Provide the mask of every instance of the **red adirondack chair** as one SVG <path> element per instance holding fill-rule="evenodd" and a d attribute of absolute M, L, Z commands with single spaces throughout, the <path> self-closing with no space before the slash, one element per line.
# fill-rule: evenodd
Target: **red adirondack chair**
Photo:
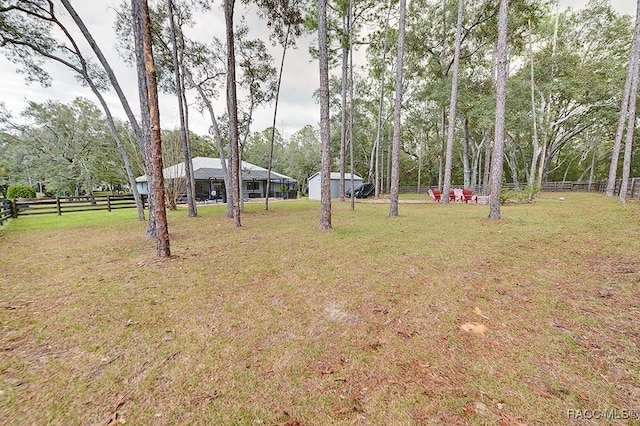
<path fill-rule="evenodd" d="M 477 202 L 477 197 L 473 195 L 473 194 L 472 190 L 468 188 L 464 188 L 463 191 L 463 200 L 466 204 L 467 203 L 470 201 L 478 203 Z"/>
<path fill-rule="evenodd" d="M 441 200 L 441 194 L 440 190 L 436 189 L 430 189 L 429 188 L 428 193 L 433 201 L 435 201 L 439 203 Z"/>

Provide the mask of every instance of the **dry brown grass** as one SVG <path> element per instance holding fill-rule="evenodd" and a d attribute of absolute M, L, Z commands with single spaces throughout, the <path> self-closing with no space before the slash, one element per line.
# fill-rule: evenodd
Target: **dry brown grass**
<path fill-rule="evenodd" d="M 353 213 L 347 204 L 333 203 L 333 232 L 319 233 L 319 205 L 308 201 L 273 203 L 268 213 L 259 205 L 248 203 L 241 230 L 234 228 L 221 206 L 202 207 L 198 218 L 188 219 L 184 210 L 169 214 L 173 259 L 155 260 L 154 242 L 141 238 L 145 225 L 136 221 L 134 211 L 17 219 L 0 232 L 0 424 L 146 424 L 389 425 L 420 424 L 571 424 L 568 409 L 640 410 L 640 255 L 639 204 L 620 205 L 599 195 L 566 194 L 562 203 L 558 194 L 547 194 L 533 204 L 504 206 L 502 221 L 487 221 L 488 206 L 464 205 L 402 204 L 399 219 L 388 219 L 388 204 L 358 203 Z M 488 327 L 484 336 L 465 333 L 460 326 L 473 321 Z M 589 419 L 580 424 L 600 424 L 601 420 Z"/>

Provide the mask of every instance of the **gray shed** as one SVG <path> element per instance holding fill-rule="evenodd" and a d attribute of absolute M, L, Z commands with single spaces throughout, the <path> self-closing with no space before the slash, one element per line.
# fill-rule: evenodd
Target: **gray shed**
<path fill-rule="evenodd" d="M 321 191 L 320 172 L 317 173 L 308 178 L 309 198 L 311 200 L 320 200 Z M 336 172 L 331 172 L 331 198 L 335 199 L 340 197 L 340 173 Z M 351 188 L 351 173 L 345 173 L 345 192 Z M 353 174 L 354 186 L 356 187 L 363 183 L 363 178 Z"/>

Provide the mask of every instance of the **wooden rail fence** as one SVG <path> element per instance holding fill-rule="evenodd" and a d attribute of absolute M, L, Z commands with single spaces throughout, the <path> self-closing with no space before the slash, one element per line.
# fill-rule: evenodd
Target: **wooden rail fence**
<path fill-rule="evenodd" d="M 20 216 L 47 214 L 53 214 L 62 215 L 63 213 L 82 212 L 98 210 L 106 210 L 110 212 L 115 209 L 132 208 L 136 207 L 135 201 L 133 195 L 108 195 L 104 196 L 87 196 L 46 198 L 30 199 L 0 200 L 0 226 L 3 220 L 10 218 L 16 218 Z M 143 206 L 145 201 L 143 197 Z"/>
<path fill-rule="evenodd" d="M 13 210 L 11 201 L 6 199 L 0 199 L 0 226 L 2 226 L 3 222 L 8 219 L 13 217 Z"/>
<path fill-rule="evenodd" d="M 590 183 L 587 181 L 572 181 L 544 182 L 542 186 L 542 191 L 551 192 L 580 191 L 588 191 L 604 193 L 607 185 L 607 179 Z M 627 192 L 627 198 L 633 198 L 640 199 L 640 177 L 628 179 Z M 401 188 L 401 192 L 406 193 L 427 193 L 429 189 L 437 189 L 437 186 L 422 186 L 419 188 L 416 186 L 406 186 Z M 619 194 L 622 180 L 617 178 L 614 193 Z M 514 189 L 514 183 L 508 183 L 503 186 L 510 190 Z M 474 192 L 482 193 L 482 188 L 476 188 Z M 521 183 L 520 188 L 522 189 L 525 185 Z M 459 187 L 459 185 L 452 185 L 452 187 Z"/>

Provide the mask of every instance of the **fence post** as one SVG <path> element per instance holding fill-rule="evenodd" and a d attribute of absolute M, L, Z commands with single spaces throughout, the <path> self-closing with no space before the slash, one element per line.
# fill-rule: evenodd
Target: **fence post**
<path fill-rule="evenodd" d="M 18 215 L 17 200 L 15 199 L 13 199 L 11 203 L 12 213 L 12 217 L 17 219 Z"/>
<path fill-rule="evenodd" d="M 110 195 L 107 195 L 107 208 L 108 212 L 111 212 L 111 200 Z"/>
<path fill-rule="evenodd" d="M 57 215 L 59 215 L 59 217 L 62 213 L 61 208 L 60 197 L 56 197 L 56 203 Z"/>

